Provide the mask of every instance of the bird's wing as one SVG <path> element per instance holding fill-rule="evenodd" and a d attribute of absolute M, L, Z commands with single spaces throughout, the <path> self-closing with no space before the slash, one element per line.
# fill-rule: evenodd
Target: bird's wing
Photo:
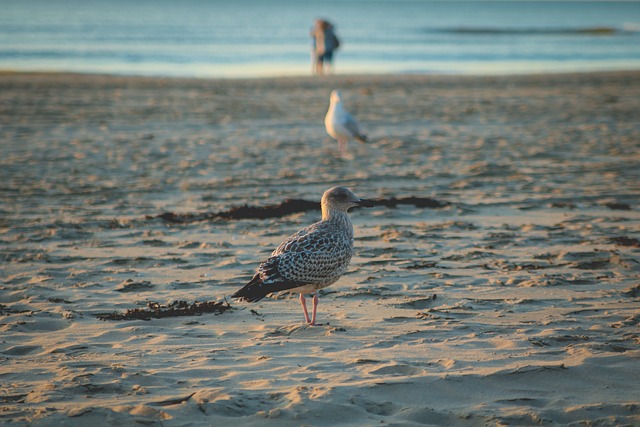
<path fill-rule="evenodd" d="M 357 122 L 351 115 L 347 113 L 344 118 L 342 124 L 349 133 L 353 138 L 366 140 L 366 136 L 361 133 L 359 126 Z"/>
<path fill-rule="evenodd" d="M 350 261 L 352 252 L 352 242 L 339 236 L 316 223 L 298 232 L 287 239 L 277 248 L 267 260 L 260 264 L 258 271 L 249 283 L 231 297 L 244 299 L 251 302 L 258 301 L 270 293 L 293 289 L 304 285 L 333 283 L 344 273 Z"/>
<path fill-rule="evenodd" d="M 251 302 L 257 302 L 269 294 L 275 292 L 296 288 L 306 284 L 291 280 L 287 280 L 280 274 L 279 270 L 281 258 L 277 256 L 273 256 L 260 264 L 259 270 L 247 284 L 232 295 L 232 298 L 237 298 Z"/>
<path fill-rule="evenodd" d="M 346 268 L 351 258 L 353 242 L 346 238 L 340 233 L 334 233 L 324 225 L 317 223 L 298 232 L 285 241 L 271 254 L 279 258 L 278 267 L 278 273 L 286 281 L 291 281 L 297 283 L 309 284 L 324 283 L 335 275 L 340 276 Z"/>

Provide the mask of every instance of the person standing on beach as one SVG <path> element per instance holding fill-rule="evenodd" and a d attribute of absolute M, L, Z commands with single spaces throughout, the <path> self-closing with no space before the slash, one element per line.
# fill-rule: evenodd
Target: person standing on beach
<path fill-rule="evenodd" d="M 333 72 L 333 53 L 340 45 L 339 40 L 335 33 L 333 25 L 324 19 L 317 19 L 314 24 L 311 30 L 311 36 L 313 40 L 313 49 L 312 53 L 313 65 L 313 72 L 318 75 Z"/>

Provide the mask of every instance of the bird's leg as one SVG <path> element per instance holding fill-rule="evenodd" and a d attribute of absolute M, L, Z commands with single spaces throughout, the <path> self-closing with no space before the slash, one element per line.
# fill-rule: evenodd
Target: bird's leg
<path fill-rule="evenodd" d="M 338 140 L 339 150 L 342 156 L 344 156 L 347 154 L 346 150 L 347 144 L 347 140 L 343 138 L 338 138 Z"/>
<path fill-rule="evenodd" d="M 309 317 L 306 305 L 306 301 L 304 296 L 305 295 L 301 293 L 300 296 L 300 302 L 302 306 L 305 318 L 306 323 L 308 324 L 312 323 L 312 322 Z M 314 305 L 314 309 L 313 314 L 314 312 L 314 319 L 315 317 L 315 303 Z"/>
<path fill-rule="evenodd" d="M 315 326 L 317 308 L 319 301 L 317 290 L 314 294 L 313 298 L 313 302 L 312 317 L 310 325 Z"/>

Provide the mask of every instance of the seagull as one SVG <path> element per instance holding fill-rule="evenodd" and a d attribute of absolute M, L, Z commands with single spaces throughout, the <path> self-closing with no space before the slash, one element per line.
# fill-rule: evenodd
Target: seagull
<path fill-rule="evenodd" d="M 270 257 L 259 265 L 257 272 L 247 284 L 231 296 L 249 302 L 256 302 L 273 292 L 286 291 L 299 293 L 306 323 L 315 327 L 318 302 L 318 290 L 334 284 L 346 271 L 353 254 L 354 230 L 347 212 L 349 208 L 356 206 L 372 207 L 374 203 L 359 198 L 346 187 L 332 187 L 323 194 L 321 202 L 322 217 L 320 221 L 302 229 L 285 240 L 273 251 Z M 313 309 L 311 319 L 307 310 L 305 294 L 313 293 Z"/>
<path fill-rule="evenodd" d="M 351 138 L 363 143 L 367 141 L 367 137 L 360 130 L 358 124 L 349 112 L 344 109 L 340 92 L 337 90 L 332 90 L 330 97 L 330 105 L 325 118 L 325 127 L 328 134 L 338 141 L 340 151 L 343 156 L 346 154 L 347 141 Z"/>

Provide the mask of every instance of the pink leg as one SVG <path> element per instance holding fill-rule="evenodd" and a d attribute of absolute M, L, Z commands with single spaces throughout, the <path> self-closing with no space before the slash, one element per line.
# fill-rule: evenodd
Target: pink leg
<path fill-rule="evenodd" d="M 313 304 L 312 317 L 310 325 L 315 326 L 317 308 L 319 301 L 318 297 L 317 292 L 315 292 L 313 298 Z"/>
<path fill-rule="evenodd" d="M 300 302 L 302 306 L 305 318 L 305 320 L 307 324 L 312 323 L 309 317 L 306 305 L 306 301 L 304 296 L 301 292 L 300 297 Z M 313 309 L 314 316 L 315 318 L 315 302 L 314 304 L 314 311 Z"/>
<path fill-rule="evenodd" d="M 339 138 L 338 141 L 339 148 L 341 155 L 343 155 L 344 156 L 346 154 L 347 140 L 343 139 L 344 138 Z"/>

